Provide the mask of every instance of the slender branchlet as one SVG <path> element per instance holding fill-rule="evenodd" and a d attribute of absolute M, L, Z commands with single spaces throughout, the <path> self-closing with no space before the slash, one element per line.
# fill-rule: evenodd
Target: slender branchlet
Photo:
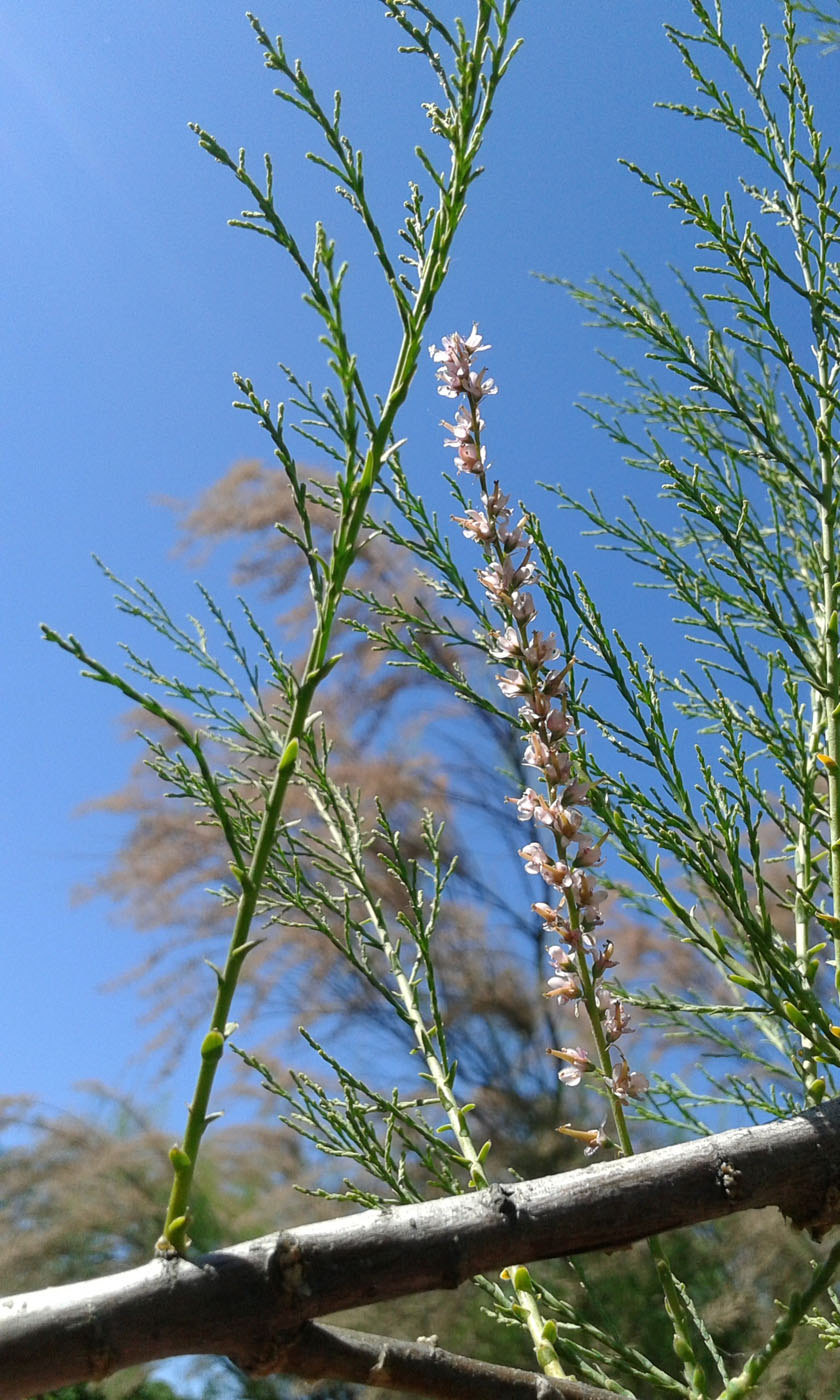
<path fill-rule="evenodd" d="M 424 328 L 446 274 L 454 236 L 465 211 L 468 189 L 480 172 L 478 156 L 499 83 L 517 46 L 508 35 L 519 0 L 476 0 L 475 26 L 471 37 L 460 24 L 453 33 L 438 25 L 436 38 L 446 43 L 447 63 L 429 41 L 424 5 L 398 0 L 385 6 L 387 13 L 414 42 L 407 48 L 425 54 L 434 77 L 443 87 L 445 104 L 427 103 L 431 134 L 449 150 L 449 171 L 442 174 L 426 151 L 418 151 L 422 167 L 432 183 L 435 203 L 425 211 L 418 183 L 412 184 L 404 235 L 412 250 L 412 277 L 399 276 L 367 197 L 362 158 L 342 130 L 340 97 L 336 97 L 331 115 L 318 99 L 300 62 L 289 64 L 281 40 L 272 41 L 255 17 L 250 18 L 268 68 L 283 79 L 277 94 L 306 114 L 324 137 L 329 155 L 311 157 L 342 180 L 342 192 L 362 219 L 396 304 L 395 352 L 390 385 L 380 402 L 365 389 L 344 321 L 341 295 L 347 268 L 336 263 L 335 246 L 318 224 L 312 261 L 308 260 L 275 202 L 271 159 L 266 157 L 263 185 L 248 172 L 244 150 L 235 160 L 205 129 L 195 127 L 201 146 L 232 171 L 256 204 L 234 223 L 267 236 L 280 246 L 304 280 L 307 302 L 322 322 L 322 335 L 337 388 L 326 391 L 309 438 L 331 439 L 341 465 L 337 480 L 337 521 L 328 558 L 314 550 L 308 521 L 306 493 L 285 436 L 282 405 L 275 413 L 245 376 L 236 376 L 241 408 L 256 415 L 288 477 L 302 525 L 296 539 L 308 559 L 315 615 L 308 656 L 298 676 L 281 664 L 279 677 L 287 700 L 284 731 L 250 850 L 241 850 L 227 815 L 221 788 L 204 762 L 200 742 L 180 720 L 90 659 L 73 640 L 63 644 L 83 660 L 89 673 L 116 686 L 170 726 L 179 742 L 186 744 L 204 778 L 204 799 L 214 813 L 231 848 L 230 868 L 238 887 L 235 916 L 225 963 L 216 971 L 216 996 L 200 1049 L 198 1074 L 182 1141 L 172 1148 L 173 1184 L 158 1249 L 184 1251 L 189 1243 L 190 1193 L 202 1138 L 211 1119 L 210 1100 L 217 1069 L 233 1027 L 230 1016 L 242 967 L 255 942 L 253 931 L 288 789 L 309 724 L 315 695 L 339 658 L 331 652 L 331 640 L 350 571 L 362 541 L 370 499 L 383 465 L 395 448 L 395 425 L 416 370 Z"/>

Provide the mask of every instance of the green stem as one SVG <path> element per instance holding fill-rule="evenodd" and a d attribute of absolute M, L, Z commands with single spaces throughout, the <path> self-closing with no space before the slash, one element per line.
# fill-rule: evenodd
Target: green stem
<path fill-rule="evenodd" d="M 328 573 L 329 585 L 319 607 L 308 659 L 292 708 L 283 754 L 278 764 L 248 871 L 236 866 L 241 892 L 224 968 L 218 974 L 217 992 L 209 1027 L 201 1046 L 201 1059 L 183 1141 L 170 1152 L 174 1175 L 159 1250 L 186 1250 L 190 1192 L 201 1142 L 209 1121 L 208 1111 L 213 1084 L 229 1029 L 228 1020 L 241 968 L 250 946 L 250 934 L 269 857 L 315 691 L 337 658 L 326 661 L 331 635 L 348 573 L 357 552 L 373 488 L 390 444 L 395 418 L 406 397 L 418 363 L 423 331 L 446 273 L 451 245 L 464 210 L 467 190 L 476 173 L 475 162 L 491 109 L 493 92 L 506 64 L 501 59 L 509 20 L 519 0 L 512 0 L 500 14 L 491 4 L 479 5 L 474 62 L 462 94 L 457 133 L 452 137 L 452 159 L 448 182 L 442 186 L 428 250 L 411 313 L 402 315 L 403 332 L 392 381 L 377 423 L 368 422 L 370 444 L 358 481 L 354 483 L 337 529 Z M 309 272 L 284 228 L 278 225 L 277 238 L 302 268 L 318 308 L 325 316 L 328 311 L 320 286 Z M 480 81 L 491 14 L 498 20 L 499 42 L 492 54 L 491 69 L 483 85 Z M 276 219 L 269 201 L 260 196 L 260 208 Z M 364 401 L 362 387 L 354 370 L 353 385 Z M 213 142 L 211 149 L 221 160 L 224 156 Z M 235 167 L 239 179 L 243 178 L 241 167 Z"/>
<path fill-rule="evenodd" d="M 480 1153 L 472 1139 L 465 1112 L 452 1089 L 452 1077 L 434 1048 L 432 1036 L 427 1029 L 420 1004 L 417 981 L 406 975 L 382 917 L 381 910 L 369 887 L 363 864 L 354 859 L 352 863 L 353 879 L 365 905 L 369 927 L 376 930 L 377 940 L 387 960 L 409 1020 L 417 1047 L 422 1056 L 439 1102 L 445 1113 L 461 1156 L 470 1171 L 470 1187 L 481 1189 L 491 1185 Z M 536 1357 L 545 1374 L 557 1378 L 567 1376 L 550 1338 L 546 1319 L 542 1316 L 528 1270 L 520 1266 L 507 1266 L 501 1275 L 508 1278 L 532 1340 Z M 335 844 L 340 848 L 344 843 L 327 806 L 315 799 L 322 819 L 332 834 Z"/>
<path fill-rule="evenodd" d="M 527 1327 L 533 1344 L 536 1358 L 545 1375 L 559 1380 L 567 1376 L 551 1338 L 552 1324 L 547 1324 L 541 1313 L 529 1271 L 523 1266 L 508 1266 L 502 1273 L 502 1277 L 508 1279 L 516 1297 L 521 1316 Z"/>
<path fill-rule="evenodd" d="M 673 1346 L 675 1354 L 682 1363 L 690 1397 L 701 1399 L 707 1394 L 707 1384 L 704 1370 L 697 1357 L 691 1338 L 691 1319 L 671 1269 L 664 1247 L 656 1235 L 646 1241 L 653 1260 L 674 1334 Z M 608 1090 L 613 1119 L 622 1155 L 629 1158 L 635 1154 L 622 1102 L 610 1087 L 613 1067 L 601 1016 L 595 1000 L 595 988 L 584 950 L 579 944 L 576 957 L 576 968 L 603 1078 Z M 567 898 L 572 928 L 579 928 L 579 915 L 570 891 Z"/>
<path fill-rule="evenodd" d="M 174 1174 L 162 1233 L 157 1249 L 184 1251 L 189 1243 L 187 1231 L 190 1193 L 202 1137 L 212 1117 L 207 1114 L 217 1068 L 223 1052 L 232 1002 L 243 963 L 251 945 L 249 938 L 266 869 L 314 692 L 332 666 L 324 661 L 333 617 L 326 611 L 315 630 L 303 681 L 298 690 L 288 727 L 283 754 L 279 760 L 260 826 L 254 852 L 247 872 L 238 870 L 241 892 L 224 968 L 218 975 L 217 991 L 209 1026 L 201 1047 L 201 1059 L 193 1097 L 189 1107 L 183 1143 L 170 1151 Z"/>
<path fill-rule="evenodd" d="M 840 658 L 838 654 L 838 587 L 835 537 L 836 511 L 834 475 L 830 449 L 820 445 L 820 462 L 822 490 L 820 503 L 822 594 L 820 626 L 824 676 L 823 714 L 827 751 L 825 763 L 827 786 L 829 825 L 829 864 L 831 911 L 835 918 L 840 914 Z M 834 932 L 835 986 L 840 997 L 840 933 Z M 823 424 L 826 408 L 824 404 L 818 427 Z"/>
<path fill-rule="evenodd" d="M 750 1392 L 778 1354 L 789 1345 L 797 1328 L 801 1323 L 808 1310 L 828 1286 L 840 1263 L 840 1241 L 834 1246 L 822 1264 L 815 1269 L 808 1288 L 793 1296 L 765 1345 L 749 1358 L 739 1375 L 732 1378 L 720 1394 L 717 1400 L 740 1400 Z"/>

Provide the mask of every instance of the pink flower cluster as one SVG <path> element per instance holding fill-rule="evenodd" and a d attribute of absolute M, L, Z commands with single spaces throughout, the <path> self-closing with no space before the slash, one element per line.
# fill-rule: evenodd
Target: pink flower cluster
<path fill-rule="evenodd" d="M 540 771 L 544 792 L 528 787 L 515 801 L 519 818 L 543 828 L 550 851 L 536 839 L 519 850 L 528 873 L 539 875 L 554 894 L 556 903 L 533 904 L 553 942 L 547 951 L 553 967 L 546 996 L 574 1004 L 576 1015 L 582 1001 L 598 1024 L 596 1037 L 603 1047 L 600 1069 L 615 1100 L 623 1101 L 646 1092 L 645 1076 L 631 1072 L 622 1053 L 616 1064 L 610 1048 L 630 1029 L 627 1008 L 601 984 L 605 972 L 614 965 L 610 940 L 597 947 L 593 931 L 603 923 L 601 907 L 607 896 L 597 883 L 593 868 L 602 863 L 601 847 L 585 832 L 580 807 L 585 805 L 592 785 L 575 775 L 569 742 L 576 734 L 567 706 L 567 681 L 572 661 L 559 669 L 550 669 L 559 656 L 555 637 L 530 628 L 538 609 L 527 587 L 537 579 L 525 518 L 511 525 L 512 510 L 496 482 L 491 493 L 486 482 L 486 453 L 480 437 L 485 425 L 478 408 L 483 397 L 498 392 L 494 381 L 472 366 L 475 355 L 488 349 L 475 325 L 466 339 L 455 333 L 429 352 L 437 365 L 438 392 L 449 398 L 464 397 L 453 422 L 442 424 L 451 434 L 445 445 L 457 448 L 456 467 L 479 478 L 482 509 L 469 509 L 463 517 L 453 517 L 468 538 L 481 545 L 486 565 L 476 572 L 489 600 L 506 625 L 492 634 L 491 655 L 508 666 L 496 679 L 503 696 L 520 701 L 519 714 L 528 740 L 522 762 Z M 558 1077 L 570 1086 L 597 1067 L 578 1046 L 550 1052 L 566 1062 Z M 587 1152 L 594 1151 L 606 1141 L 601 1129 L 573 1132 L 588 1142 Z"/>

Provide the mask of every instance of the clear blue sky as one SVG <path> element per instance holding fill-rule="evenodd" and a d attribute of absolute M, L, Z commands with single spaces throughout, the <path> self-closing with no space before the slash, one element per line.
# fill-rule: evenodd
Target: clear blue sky
<path fill-rule="evenodd" d="M 94 653 L 113 660 L 125 629 L 89 556 L 97 552 L 119 575 L 145 577 L 182 613 L 193 607 L 190 570 L 171 556 L 173 522 L 156 497 L 194 497 L 240 457 L 265 454 L 254 420 L 231 409 L 233 369 L 249 374 L 265 397 L 283 396 L 277 360 L 322 383 L 317 331 L 290 266 L 268 241 L 225 227 L 242 206 L 235 181 L 198 148 L 187 121 L 204 123 L 231 151 L 244 144 L 257 171 L 263 149 L 272 151 L 284 213 L 307 247 L 314 218 L 323 217 L 351 263 L 351 326 L 364 366 L 383 389 L 395 338 L 365 248 L 328 178 L 302 161 L 313 136 L 276 97 L 240 7 L 218 1 L 118 6 L 107 0 L 3 6 L 0 99 L 6 208 L 0 229 L 6 290 L 3 336 L 5 396 L 2 593 L 5 648 L 4 1065 L 0 1091 L 28 1091 L 55 1105 L 72 1104 L 74 1083 L 96 1078 L 146 1096 L 154 1067 L 134 1057 L 144 1040 L 134 989 L 101 990 L 140 954 L 136 935 L 112 923 L 105 904 L 71 905 L 71 890 L 99 869 L 118 838 L 113 819 L 73 815 L 76 806 L 122 783 L 133 753 L 121 739 L 119 698 L 79 678 L 73 662 L 38 640 L 38 621 L 77 633 Z M 668 260 L 691 266 L 691 239 L 616 161 L 622 155 L 669 175 L 690 174 L 716 198 L 725 184 L 725 153 L 703 129 L 653 108 L 655 99 L 688 96 L 687 80 L 662 34 L 662 19 L 688 20 L 686 0 L 522 0 L 519 25 L 527 41 L 502 89 L 485 153 L 487 173 L 475 188 L 431 338 L 478 321 L 494 347 L 491 369 L 504 391 L 492 404 L 494 460 L 507 482 L 524 495 L 536 476 L 619 496 L 632 487 L 615 453 L 572 407 L 580 393 L 612 384 L 574 305 L 530 276 L 535 268 L 581 281 L 606 271 L 624 249 L 659 279 Z M 367 150 L 370 188 L 386 228 L 398 225 L 415 143 L 426 135 L 420 101 L 434 97 L 420 59 L 396 58 L 397 30 L 374 0 L 269 0 L 259 16 L 302 60 L 325 100 L 340 85 L 348 131 Z M 410 440 L 403 461 L 442 503 L 439 407 L 430 378 L 417 383 L 399 432 Z M 572 561 L 583 564 L 605 603 L 616 589 L 562 517 Z M 729 0 L 750 53 L 758 20 L 775 14 L 769 0 Z M 641 600 L 621 597 L 621 618 L 632 638 L 645 632 Z M 171 1090 L 177 1122 L 188 1080 Z"/>

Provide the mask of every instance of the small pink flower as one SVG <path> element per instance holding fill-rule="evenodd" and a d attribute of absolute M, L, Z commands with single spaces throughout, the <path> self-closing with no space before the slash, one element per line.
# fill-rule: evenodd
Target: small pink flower
<path fill-rule="evenodd" d="M 513 529 L 506 523 L 499 527 L 499 539 L 505 552 L 512 553 L 517 549 L 532 546 L 531 538 L 524 532 L 525 520 L 524 517 Z"/>
<path fill-rule="evenodd" d="M 526 592 L 514 591 L 510 596 L 510 605 L 514 620 L 521 624 L 526 624 L 531 621 L 536 614 L 536 607 L 532 595 Z"/>
<path fill-rule="evenodd" d="M 507 670 L 504 674 L 495 678 L 503 695 L 508 698 L 519 698 L 524 694 L 528 693 L 531 683 L 529 677 L 524 673 L 514 670 Z"/>
<path fill-rule="evenodd" d="M 534 789 L 527 787 L 519 799 L 506 799 L 510 801 L 515 801 L 518 819 L 524 821 L 534 819 L 537 812 L 544 804 L 544 799 Z"/>
<path fill-rule="evenodd" d="M 572 883 L 572 871 L 570 867 L 565 861 L 558 860 L 549 862 L 541 868 L 540 873 L 545 883 L 565 893 Z"/>
<path fill-rule="evenodd" d="M 567 751 L 554 748 L 548 744 L 536 733 L 532 733 L 523 756 L 523 763 L 527 766 L 537 767 L 543 771 L 546 781 L 553 786 L 561 786 L 568 781 L 571 771 L 571 758 Z M 520 708 L 520 716 L 526 707 Z"/>
<path fill-rule="evenodd" d="M 457 455 L 452 460 L 458 471 L 478 475 L 483 475 L 486 461 L 486 451 L 483 445 L 479 448 L 473 441 L 466 441 L 460 445 Z"/>
<path fill-rule="evenodd" d="M 600 978 L 607 969 L 617 966 L 619 964 L 611 958 L 614 951 L 614 944 L 610 939 L 606 939 L 598 951 L 597 956 L 593 959 L 592 970 L 594 979 Z"/>
<path fill-rule="evenodd" d="M 568 805 L 584 803 L 594 784 L 587 782 L 575 782 L 566 787 L 563 794 L 563 802 Z"/>
<path fill-rule="evenodd" d="M 468 384 L 464 391 L 473 402 L 478 402 L 484 396 L 495 395 L 498 391 L 498 387 L 492 378 L 485 379 L 486 370 L 470 371 Z"/>
<path fill-rule="evenodd" d="M 555 973 L 563 973 L 574 961 L 573 957 L 563 948 L 559 945 L 552 945 L 546 950 Z"/>
<path fill-rule="evenodd" d="M 589 955 L 595 947 L 595 941 L 591 933 L 583 927 L 575 930 L 571 929 L 565 935 L 570 947 L 583 949 Z"/>
<path fill-rule="evenodd" d="M 556 637 L 553 632 L 546 637 L 539 631 L 534 631 L 522 654 L 527 664 L 533 669 L 540 668 L 548 661 L 555 659 L 559 654 L 556 644 Z"/>
<path fill-rule="evenodd" d="M 458 447 L 463 443 L 473 438 L 475 425 L 480 429 L 484 428 L 484 422 L 479 418 L 475 424 L 471 412 L 462 404 L 457 410 L 454 425 L 442 419 L 441 425 L 449 430 L 453 437 L 444 441 L 444 445 L 448 447 Z"/>
<path fill-rule="evenodd" d="M 568 690 L 566 679 L 569 669 L 569 664 L 562 671 L 548 672 L 542 679 L 542 689 L 545 695 L 555 698 L 566 695 Z"/>
<path fill-rule="evenodd" d="M 559 1050 L 549 1049 L 547 1053 L 555 1057 L 566 1061 L 568 1067 L 558 1072 L 558 1079 L 570 1087 L 574 1087 L 580 1083 L 584 1075 L 594 1068 L 585 1050 L 580 1047 L 571 1048 L 565 1046 Z"/>
<path fill-rule="evenodd" d="M 483 498 L 488 515 L 492 518 L 499 520 L 505 520 L 512 514 L 512 510 L 508 507 L 509 495 L 505 495 L 500 492 L 499 483 L 496 482 L 492 493 Z"/>
<path fill-rule="evenodd" d="M 518 853 L 525 862 L 525 872 L 531 874 L 540 874 L 546 865 L 551 865 L 551 859 L 539 842 L 533 842 L 520 849 Z"/>
<path fill-rule="evenodd" d="M 577 809 L 566 807 L 560 799 L 556 799 L 548 809 L 551 815 L 551 824 L 564 846 L 576 838 L 582 819 L 581 813 Z"/>
<path fill-rule="evenodd" d="M 514 592 L 518 590 L 523 583 L 528 583 L 534 580 L 536 576 L 536 565 L 529 559 L 530 545 L 526 551 L 525 557 L 515 570 L 512 577 L 512 587 L 509 592 Z"/>
<path fill-rule="evenodd" d="M 521 707 L 519 712 L 520 716 L 529 727 L 542 724 L 551 712 L 551 699 L 545 693 L 542 687 L 538 685 L 534 689 L 528 704 Z"/>
<path fill-rule="evenodd" d="M 507 556 L 501 561 L 495 560 L 491 562 L 483 569 L 477 571 L 477 576 L 482 586 L 491 598 L 503 602 L 508 599 L 515 588 L 514 577 L 515 573 L 512 561 Z"/>
<path fill-rule="evenodd" d="M 536 902 L 531 906 L 533 911 L 542 919 L 544 931 L 553 934 L 559 934 L 568 940 L 571 932 L 568 921 L 563 915 L 560 909 L 542 902 Z M 553 950 L 549 949 L 549 956 Z"/>
<path fill-rule="evenodd" d="M 550 746 L 536 733 L 532 733 L 529 737 L 529 741 L 523 756 L 523 763 L 527 766 L 544 768 L 551 759 L 552 753 Z"/>
<path fill-rule="evenodd" d="M 630 1071 L 627 1061 L 623 1057 L 618 1065 L 614 1067 L 612 1075 L 612 1090 L 616 1097 L 625 1103 L 630 1098 L 636 1098 L 641 1096 L 649 1089 L 649 1082 L 644 1074 Z"/>
<path fill-rule="evenodd" d="M 603 859 L 600 845 L 591 845 L 581 840 L 575 860 L 576 867 L 591 867 L 601 864 Z"/>
<path fill-rule="evenodd" d="M 569 865 L 562 861 L 553 861 L 547 854 L 539 842 L 532 842 L 519 850 L 519 854 L 525 862 L 525 872 L 531 874 L 539 874 L 546 883 L 562 891 L 571 886 L 573 873 Z"/>
<path fill-rule="evenodd" d="M 543 994 L 547 998 L 552 998 L 567 1001 L 578 1000 L 582 994 L 579 984 L 574 977 L 567 975 L 557 975 L 547 979 L 547 991 Z"/>
<path fill-rule="evenodd" d="M 621 1002 L 610 996 L 603 1017 L 603 1023 L 608 1042 L 613 1043 L 630 1030 L 630 1016 Z"/>
<path fill-rule="evenodd" d="M 488 564 L 484 569 L 477 571 L 477 577 L 490 597 L 504 603 L 508 603 L 512 594 L 518 590 L 523 583 L 529 582 L 534 578 L 536 566 L 531 562 L 526 550 L 526 556 L 517 567 L 510 556 L 506 554 L 501 561 L 495 560 Z"/>
<path fill-rule="evenodd" d="M 490 653 L 495 659 L 504 660 L 518 658 L 522 652 L 522 642 L 519 633 L 515 627 L 509 625 L 503 633 L 495 632 L 495 644 Z"/>
<path fill-rule="evenodd" d="M 462 526 L 464 538 L 472 539 L 481 544 L 486 544 L 493 540 L 496 528 L 494 523 L 483 513 L 475 509 L 468 509 L 464 517 L 451 516 L 452 521 Z"/>
<path fill-rule="evenodd" d="M 564 738 L 575 733 L 570 716 L 565 710 L 551 709 L 545 719 L 546 727 L 554 739 Z M 589 788 L 590 784 L 580 784 L 579 786 Z"/>
<path fill-rule="evenodd" d="M 610 1140 L 605 1132 L 605 1122 L 603 1122 L 598 1129 L 581 1130 L 572 1128 L 570 1124 L 565 1124 L 558 1127 L 556 1131 L 586 1144 L 584 1154 L 592 1157 L 601 1147 L 610 1145 Z"/>
<path fill-rule="evenodd" d="M 598 906 L 607 898 L 607 892 L 597 887 L 594 875 L 585 869 L 573 869 L 571 883 L 580 914 L 582 927 L 588 930 L 596 927 L 603 922 Z"/>
<path fill-rule="evenodd" d="M 518 818 L 522 820 L 532 820 L 543 826 L 553 829 L 564 844 L 573 839 L 581 819 L 580 813 L 573 809 L 565 810 L 558 802 L 548 803 L 544 797 L 529 786 L 519 799 L 506 799 L 516 803 Z"/>

